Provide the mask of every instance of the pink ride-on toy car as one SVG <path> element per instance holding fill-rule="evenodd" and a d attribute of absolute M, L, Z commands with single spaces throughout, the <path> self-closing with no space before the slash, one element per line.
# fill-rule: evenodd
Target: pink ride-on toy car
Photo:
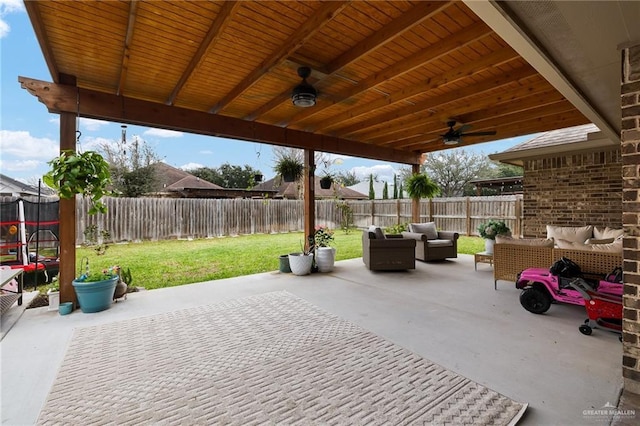
<path fill-rule="evenodd" d="M 521 289 L 520 303 L 527 311 L 537 314 L 541 314 L 547 311 L 552 303 L 559 302 L 584 306 L 584 296 L 569 284 L 571 280 L 583 276 L 578 265 L 566 258 L 562 258 L 548 270 L 543 268 L 529 268 L 522 271 L 517 278 L 516 288 Z M 623 295 L 623 285 L 621 281 L 621 273 L 617 269 L 602 280 L 596 280 L 586 279 L 597 292 L 616 295 Z"/>

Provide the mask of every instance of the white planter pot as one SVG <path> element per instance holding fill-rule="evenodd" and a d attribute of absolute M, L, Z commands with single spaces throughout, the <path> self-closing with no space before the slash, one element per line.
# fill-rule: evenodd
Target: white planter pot
<path fill-rule="evenodd" d="M 495 240 L 491 239 L 485 239 L 485 252 L 489 254 L 493 254 Z"/>
<path fill-rule="evenodd" d="M 293 253 L 289 255 L 289 261 L 291 272 L 295 275 L 305 275 L 310 274 L 312 266 L 313 260 L 313 254 L 306 255 L 302 253 Z"/>
<path fill-rule="evenodd" d="M 47 292 L 48 296 L 49 303 L 48 307 L 48 311 L 58 311 L 60 300 L 60 295 L 59 291 L 50 291 L 50 290 Z"/>
<path fill-rule="evenodd" d="M 336 248 L 330 247 L 316 247 L 316 263 L 319 272 L 331 272 L 334 268 Z"/>

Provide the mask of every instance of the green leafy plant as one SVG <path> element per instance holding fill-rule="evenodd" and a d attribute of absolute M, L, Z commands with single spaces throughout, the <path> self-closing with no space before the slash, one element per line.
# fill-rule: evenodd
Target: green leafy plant
<path fill-rule="evenodd" d="M 432 181 L 429 178 L 425 173 L 418 173 L 417 174 L 413 174 L 406 179 L 406 191 L 410 197 L 415 199 L 426 198 L 432 198 L 440 193 L 439 187 Z"/>
<path fill-rule="evenodd" d="M 347 234 L 351 231 L 354 226 L 354 219 L 353 209 L 344 201 L 338 201 L 336 205 L 341 214 L 341 228 L 344 233 Z"/>
<path fill-rule="evenodd" d="M 481 237 L 487 239 L 495 240 L 496 235 L 509 235 L 511 231 L 504 221 L 490 220 L 478 226 L 478 231 Z"/>
<path fill-rule="evenodd" d="M 274 167 L 274 171 L 279 175 L 287 182 L 295 181 L 299 180 L 302 176 L 304 171 L 304 165 L 297 159 L 291 156 L 285 156 L 278 160 L 278 161 Z"/>
<path fill-rule="evenodd" d="M 385 234 L 400 234 L 403 232 L 407 231 L 408 227 L 408 223 L 400 223 L 402 224 L 398 224 L 388 227 L 385 228 Z"/>
<path fill-rule="evenodd" d="M 110 246 L 104 241 L 110 239 L 111 236 L 109 231 L 104 229 L 99 229 L 97 225 L 89 225 L 83 232 L 85 239 L 82 245 L 90 248 L 94 250 L 97 255 L 103 255 Z"/>
<path fill-rule="evenodd" d="M 103 196 L 111 194 L 108 188 L 111 182 L 109 165 L 100 154 L 93 151 L 87 151 L 83 153 L 79 153 L 72 150 L 65 150 L 59 156 L 48 162 L 51 167 L 50 171 L 43 176 L 43 182 L 56 191 L 62 199 L 73 199 L 77 193 L 90 198 L 91 204 L 88 214 L 105 213 L 107 209 L 105 204 L 101 200 Z"/>
<path fill-rule="evenodd" d="M 315 229 L 314 237 L 315 245 L 318 247 L 329 247 L 334 240 L 334 232 L 327 227 L 317 226 Z"/>

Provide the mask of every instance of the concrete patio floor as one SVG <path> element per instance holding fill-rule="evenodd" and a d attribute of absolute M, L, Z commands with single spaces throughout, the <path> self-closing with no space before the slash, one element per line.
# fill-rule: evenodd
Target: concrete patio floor
<path fill-rule="evenodd" d="M 622 348 L 616 334 L 596 329 L 591 337 L 579 334 L 578 327 L 586 317 L 585 308 L 578 306 L 554 305 L 546 315 L 533 315 L 524 310 L 518 302 L 519 292 L 512 283 L 500 281 L 495 292 L 491 266 L 480 263 L 474 272 L 473 256 L 460 255 L 458 259 L 433 263 L 417 262 L 417 270 L 401 272 L 372 272 L 367 270 L 360 259 L 337 262 L 334 272 L 301 277 L 274 272 L 130 294 L 127 300 L 99 313 L 87 314 L 77 311 L 64 317 L 43 308 L 26 310 L 0 343 L 1 357 L 2 425 L 29 425 L 35 423 L 63 358 L 74 328 L 106 323 L 198 306 L 266 292 L 285 290 L 464 376 L 517 401 L 530 403 L 521 425 L 585 425 L 610 424 L 610 419 L 590 414 L 585 410 L 598 410 L 608 404 L 617 405 L 622 382 L 621 371 Z"/>

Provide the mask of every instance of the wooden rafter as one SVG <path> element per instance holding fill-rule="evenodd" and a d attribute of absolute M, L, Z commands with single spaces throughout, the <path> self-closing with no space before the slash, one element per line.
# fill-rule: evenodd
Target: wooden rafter
<path fill-rule="evenodd" d="M 138 6 L 138 0 L 132 0 L 129 7 L 129 12 L 126 35 L 124 44 L 120 70 L 120 74 L 119 81 L 116 93 L 118 95 L 122 95 L 126 80 L 129 60 L 130 56 L 130 47 L 133 36 Z"/>

